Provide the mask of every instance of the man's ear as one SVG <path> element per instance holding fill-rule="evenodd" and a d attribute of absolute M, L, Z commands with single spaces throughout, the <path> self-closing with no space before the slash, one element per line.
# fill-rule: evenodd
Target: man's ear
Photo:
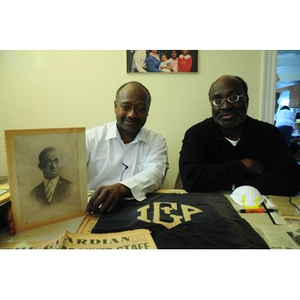
<path fill-rule="evenodd" d="M 42 166 L 40 162 L 38 165 L 39 170 L 40 169 L 42 169 Z"/>
<path fill-rule="evenodd" d="M 247 95 L 245 97 L 246 99 L 247 109 L 249 105 L 249 96 Z"/>

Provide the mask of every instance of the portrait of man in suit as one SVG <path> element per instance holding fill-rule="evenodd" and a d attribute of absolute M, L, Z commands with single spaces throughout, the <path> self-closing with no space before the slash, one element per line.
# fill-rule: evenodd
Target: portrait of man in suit
<path fill-rule="evenodd" d="M 21 231 L 78 217 L 84 216 L 87 203 L 86 147 L 85 144 L 85 128 L 45 128 L 43 129 L 9 130 L 5 131 L 7 150 L 7 155 L 12 204 L 16 231 Z"/>
<path fill-rule="evenodd" d="M 39 155 L 38 160 L 38 168 L 42 171 L 43 175 L 43 181 L 38 185 L 30 192 L 30 196 L 33 201 L 37 202 L 41 205 L 45 206 L 49 206 L 63 202 L 69 202 L 72 197 L 76 192 L 76 185 L 61 176 L 60 175 L 61 168 L 60 157 L 58 151 L 53 147 L 48 147 L 43 149 Z"/>

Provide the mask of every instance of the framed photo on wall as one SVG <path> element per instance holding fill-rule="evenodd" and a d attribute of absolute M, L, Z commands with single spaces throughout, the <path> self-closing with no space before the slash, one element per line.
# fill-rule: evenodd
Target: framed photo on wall
<path fill-rule="evenodd" d="M 9 184 L 11 195 L 12 210 L 13 210 L 16 232 L 20 232 L 29 229 L 65 220 L 84 215 L 87 203 L 86 149 L 85 144 L 85 128 L 61 128 L 57 129 L 5 130 L 5 136 Z"/>
<path fill-rule="evenodd" d="M 164 74 L 187 73 L 198 72 L 198 50 L 126 50 L 127 56 L 127 73 L 157 73 Z"/>

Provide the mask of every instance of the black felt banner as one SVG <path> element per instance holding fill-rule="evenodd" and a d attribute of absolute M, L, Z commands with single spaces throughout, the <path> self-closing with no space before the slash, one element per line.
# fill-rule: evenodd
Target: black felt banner
<path fill-rule="evenodd" d="M 116 232 L 120 231 L 144 228 L 149 229 L 158 248 L 163 249 L 235 249 L 239 248 L 250 249 L 259 249 L 268 248 L 267 244 L 251 226 L 243 219 L 239 215 L 234 209 L 226 197 L 220 193 L 161 194 L 155 194 L 148 195 L 147 199 L 141 202 L 124 200 L 116 210 L 112 213 L 101 214 L 99 219 L 92 231 L 94 233 Z"/>

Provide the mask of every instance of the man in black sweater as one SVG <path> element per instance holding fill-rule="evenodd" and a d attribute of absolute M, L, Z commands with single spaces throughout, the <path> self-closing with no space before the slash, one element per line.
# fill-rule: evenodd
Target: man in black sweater
<path fill-rule="evenodd" d="M 297 194 L 300 189 L 300 167 L 295 160 L 278 129 L 271 124 L 257 120 L 247 116 L 247 111 L 249 102 L 248 89 L 247 85 L 243 79 L 237 76 L 225 75 L 216 80 L 209 89 L 209 98 L 212 110 L 212 117 L 205 120 L 193 126 L 186 131 L 183 141 L 179 162 L 180 174 L 184 188 L 189 192 L 206 192 L 233 189 L 238 186 L 249 185 L 258 189 L 263 195 L 284 195 L 291 196 Z"/>

